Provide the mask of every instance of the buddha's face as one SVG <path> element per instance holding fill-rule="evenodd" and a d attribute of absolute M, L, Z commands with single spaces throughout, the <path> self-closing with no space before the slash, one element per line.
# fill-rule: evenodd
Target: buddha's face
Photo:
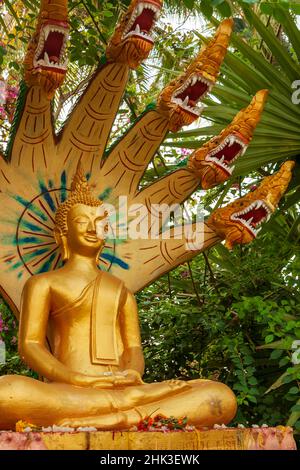
<path fill-rule="evenodd" d="M 82 204 L 77 204 L 69 210 L 67 218 L 68 231 L 66 236 L 68 245 L 70 252 L 89 256 L 94 255 L 100 250 L 104 243 L 105 235 L 105 228 L 107 224 L 107 213 L 103 206 L 93 207 Z"/>

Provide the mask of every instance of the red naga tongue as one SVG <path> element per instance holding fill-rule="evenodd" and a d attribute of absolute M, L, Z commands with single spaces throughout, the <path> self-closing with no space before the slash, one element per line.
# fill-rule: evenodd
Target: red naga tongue
<path fill-rule="evenodd" d="M 57 63 L 59 62 L 59 59 L 61 51 L 64 41 L 64 35 L 63 33 L 51 31 L 48 35 L 47 39 L 45 42 L 44 47 L 39 57 L 39 59 L 43 59 L 44 57 L 44 53 L 47 52 L 50 61 Z"/>
<path fill-rule="evenodd" d="M 229 146 L 227 145 L 221 150 L 214 155 L 216 158 L 220 159 L 224 156 L 225 157 L 225 161 L 227 164 L 231 162 L 231 161 L 237 154 L 241 150 L 241 146 L 239 143 L 235 142 L 233 145 Z"/>
<path fill-rule="evenodd" d="M 254 227 L 262 218 L 265 218 L 267 214 L 265 209 L 262 207 L 258 208 L 257 210 L 257 208 L 253 209 L 247 213 L 240 216 L 240 218 L 245 219 L 243 220 L 248 220 L 251 218 L 253 219 L 251 223 Z"/>
<path fill-rule="evenodd" d="M 132 27 L 131 26 L 131 31 L 135 31 L 136 26 L 139 25 L 141 31 L 149 32 L 154 22 L 154 16 L 155 14 L 152 10 L 148 9 L 144 9 L 142 13 L 137 17 Z"/>
<path fill-rule="evenodd" d="M 192 85 L 188 86 L 180 95 L 176 96 L 184 101 L 185 97 L 189 95 L 189 106 L 195 106 L 200 97 L 206 92 L 208 88 L 206 84 L 200 81 L 199 81 L 194 85 Z"/>

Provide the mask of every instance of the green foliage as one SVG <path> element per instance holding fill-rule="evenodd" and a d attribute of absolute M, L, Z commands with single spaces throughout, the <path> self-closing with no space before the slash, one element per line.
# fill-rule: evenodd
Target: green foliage
<path fill-rule="evenodd" d="M 18 374 L 31 376 L 37 378 L 37 375 L 28 369 L 28 368 L 21 360 L 18 354 L 17 344 L 18 328 L 17 322 L 14 317 L 12 313 L 8 307 L 3 300 L 0 300 L 0 340 L 5 343 L 6 355 L 5 361 L 2 365 L 0 362 L 0 375 L 14 374 Z"/>
<path fill-rule="evenodd" d="M 266 27 L 266 20 L 255 12 L 253 8 L 243 3 L 242 8 L 243 19 L 239 18 L 243 25 L 238 30 L 231 38 L 231 44 L 234 49 L 227 52 L 218 85 L 212 89 L 213 100 L 210 96 L 206 101 L 207 106 L 203 112 L 203 116 L 213 124 L 206 127 L 185 130 L 176 134 L 170 134 L 164 145 L 174 147 L 196 149 L 209 138 L 218 133 L 231 121 L 239 110 L 249 104 L 250 98 L 260 89 L 269 89 L 269 97 L 261 121 L 256 130 L 252 141 L 244 156 L 238 159 L 232 180 L 238 177 L 243 177 L 254 171 L 265 172 L 278 168 L 274 163 L 290 159 L 299 161 L 300 155 L 299 125 L 300 119 L 299 92 L 300 76 L 299 56 L 300 36 L 294 17 L 284 7 L 276 6 L 282 13 L 282 22 L 280 27 L 285 33 L 288 39 L 287 44 L 283 40 L 283 35 L 277 37 L 272 27 Z M 295 171 L 295 176 L 288 198 L 293 205 L 299 202 L 300 191 L 299 180 L 300 170 L 298 166 Z M 208 38 L 196 32 L 203 42 L 208 43 Z M 228 190 L 230 184 L 219 188 L 219 192 Z M 271 59 L 264 58 L 264 45 Z M 216 26 L 219 22 L 212 17 L 212 21 Z M 299 224 L 299 219 L 295 226 L 295 231 Z"/>
<path fill-rule="evenodd" d="M 300 293 L 298 279 L 299 247 L 294 259 L 295 245 L 273 235 L 268 235 L 268 240 L 258 240 L 241 252 L 239 248 L 229 255 L 233 269 L 224 269 L 214 261 L 206 261 L 201 255 L 192 262 L 192 279 L 187 268 L 183 266 L 174 271 L 170 280 L 171 287 L 166 292 L 167 279 L 159 281 L 139 294 L 139 298 L 146 365 L 146 380 L 152 381 L 172 378 L 191 379 L 198 377 L 219 380 L 229 385 L 237 394 L 239 410 L 234 423 L 275 425 L 288 422 L 299 428 L 299 393 L 300 366 L 292 363 L 292 342 L 300 339 Z M 275 387 L 274 383 L 285 373 L 285 377 Z M 286 267 L 292 257 L 292 263 L 287 274 Z"/>
<path fill-rule="evenodd" d="M 286 10 L 289 10 L 296 14 L 300 14 L 300 8 L 298 0 L 291 1 L 283 0 L 272 0 L 262 2 L 258 0 L 202 0 L 200 6 L 201 11 L 209 20 L 215 12 L 222 17 L 229 17 L 236 13 L 239 9 L 245 5 L 254 5 L 259 4 L 259 7 L 262 13 L 273 16 L 280 20 L 280 12 L 279 8 L 282 8 Z M 187 0 L 185 3 L 192 6 L 192 2 Z"/>

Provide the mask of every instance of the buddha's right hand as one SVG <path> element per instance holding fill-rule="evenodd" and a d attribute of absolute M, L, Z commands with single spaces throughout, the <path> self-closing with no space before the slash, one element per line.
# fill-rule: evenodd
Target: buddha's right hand
<path fill-rule="evenodd" d="M 133 375 L 115 374 L 113 373 L 112 375 L 90 376 L 82 374 L 76 374 L 72 381 L 74 385 L 82 387 L 94 388 L 99 389 L 119 387 L 132 385 L 137 384 L 137 379 Z"/>
<path fill-rule="evenodd" d="M 91 388 L 113 388 L 114 384 L 114 380 L 113 380 L 112 376 L 92 376 L 81 374 L 76 374 L 73 378 L 72 383 L 77 386 Z"/>

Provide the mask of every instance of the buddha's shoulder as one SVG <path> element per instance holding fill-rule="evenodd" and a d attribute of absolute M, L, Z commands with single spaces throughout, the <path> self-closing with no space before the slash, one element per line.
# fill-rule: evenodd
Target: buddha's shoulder
<path fill-rule="evenodd" d="M 101 272 L 101 276 L 112 282 L 116 287 L 121 289 L 120 297 L 121 301 L 120 299 L 121 304 L 124 304 L 128 296 L 133 296 L 133 295 L 126 286 L 124 282 L 124 281 L 110 273 L 105 271 L 106 272 Z"/>
<path fill-rule="evenodd" d="M 56 271 L 50 271 L 48 272 L 42 273 L 31 276 L 25 283 L 25 287 L 30 288 L 38 287 L 39 288 L 50 288 L 54 283 L 58 281 L 58 276 Z"/>
<path fill-rule="evenodd" d="M 120 284 L 120 285 L 124 285 L 124 281 L 109 272 L 105 271 L 101 271 L 100 274 L 100 278 L 103 277 L 108 280 L 110 280 Z"/>

